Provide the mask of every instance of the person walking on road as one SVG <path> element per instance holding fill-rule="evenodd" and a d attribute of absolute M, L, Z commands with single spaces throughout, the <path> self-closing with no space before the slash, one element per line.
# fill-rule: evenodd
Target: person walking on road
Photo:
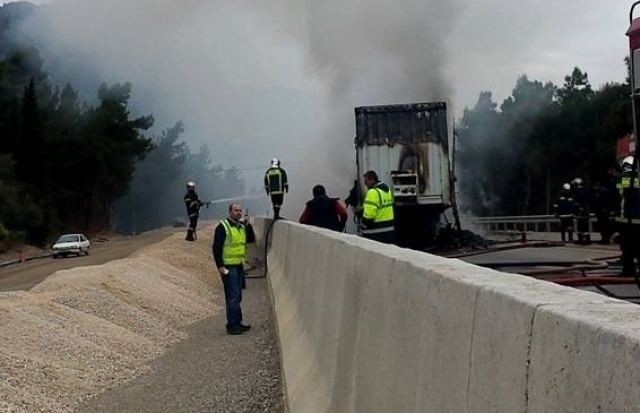
<path fill-rule="evenodd" d="M 242 324 L 243 318 L 241 309 L 242 291 L 245 275 L 243 266 L 246 256 L 246 244 L 255 242 L 255 236 L 251 225 L 247 222 L 242 222 L 242 206 L 238 203 L 231 203 L 229 207 L 229 217 L 222 220 L 215 230 L 212 250 L 218 273 L 220 274 L 224 287 L 226 310 L 226 328 L 229 335 L 238 335 L 250 330 L 250 325 Z"/>
<path fill-rule="evenodd" d="M 364 237 L 381 242 L 390 244 L 395 242 L 394 217 L 394 199 L 393 194 L 389 187 L 380 181 L 375 171 L 370 170 L 363 175 L 364 183 L 368 189 L 365 198 L 363 208 L 363 213 L 361 223 L 361 233 Z"/>
<path fill-rule="evenodd" d="M 340 203 L 337 198 L 328 198 L 325 187 L 321 185 L 317 185 L 312 188 L 313 198 L 307 202 L 299 221 L 300 223 L 329 229 L 340 232 L 344 230 L 348 217 L 346 209 Z"/>
<path fill-rule="evenodd" d="M 271 198 L 274 215 L 274 219 L 280 218 L 279 213 L 284 201 L 284 193 L 289 191 L 288 182 L 286 171 L 281 166 L 281 161 L 275 158 L 271 160 L 271 165 L 265 173 L 264 182 L 265 189 L 267 193 Z"/>

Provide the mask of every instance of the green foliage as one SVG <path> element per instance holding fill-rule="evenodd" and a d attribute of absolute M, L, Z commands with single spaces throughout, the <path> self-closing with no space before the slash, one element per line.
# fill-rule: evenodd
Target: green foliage
<path fill-rule="evenodd" d="M 149 116 L 132 119 L 127 108 L 132 88 L 130 84 L 102 85 L 98 91 L 99 105 L 80 110 L 77 92 L 68 83 L 61 92 L 52 89 L 42 68 L 42 61 L 34 48 L 16 52 L 0 62 L 0 175 L 0 221 L 8 231 L 24 233 L 26 242 L 41 244 L 59 230 L 102 228 L 108 225 L 113 202 L 127 192 L 132 178 L 136 162 L 144 157 L 152 148 L 151 141 L 141 133 L 153 124 L 153 118 Z"/>
<path fill-rule="evenodd" d="M 504 100 L 498 112 L 489 92 L 481 92 L 477 104 L 464 112 L 459 131 L 459 171 L 463 196 L 463 205 L 473 213 L 481 215 L 508 215 L 548 213 L 552 198 L 563 183 L 579 176 L 591 183 L 604 179 L 608 169 L 615 165 L 616 140 L 630 131 L 632 126 L 628 84 L 609 83 L 594 91 L 589 83 L 588 76 L 578 68 L 574 68 L 560 89 L 549 83 L 543 84 L 523 76 L 518 80 L 511 96 Z"/>
<path fill-rule="evenodd" d="M 198 180 L 203 198 L 209 199 L 220 194 L 241 195 L 244 189 L 238 170 L 224 171 L 212 164 L 209 150 L 205 147 L 193 154 L 184 142 L 178 142 L 185 127 L 179 122 L 154 140 L 145 135 L 154 122 L 153 116 L 132 117 L 128 107 L 133 87 L 130 83 L 102 84 L 96 92 L 97 102 L 93 107 L 79 100 L 79 94 L 70 83 L 61 88 L 51 85 L 39 52 L 29 44 L 32 40 L 15 30 L 18 20 L 27 18 L 35 6 L 18 2 L 0 6 L 0 237 L 40 244 L 61 232 L 99 230 L 110 226 L 113 213 L 121 229 L 129 230 L 135 229 L 132 217 L 137 217 L 138 231 L 166 224 L 185 212 L 182 200 L 185 182 L 190 179 Z"/>

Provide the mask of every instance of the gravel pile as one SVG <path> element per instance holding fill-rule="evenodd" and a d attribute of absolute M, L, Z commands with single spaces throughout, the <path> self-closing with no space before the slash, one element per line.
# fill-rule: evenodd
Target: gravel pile
<path fill-rule="evenodd" d="M 0 293 L 0 407 L 0 411 L 50 412 L 71 412 L 86 400 L 110 388 L 115 388 L 148 370 L 151 362 L 171 345 L 187 338 L 187 327 L 222 311 L 219 285 L 213 280 L 210 253 L 211 231 L 202 231 L 202 239 L 196 243 L 184 243 L 183 234 L 176 234 L 161 243 L 145 248 L 132 257 L 99 266 L 79 268 L 57 272 L 29 292 Z"/>

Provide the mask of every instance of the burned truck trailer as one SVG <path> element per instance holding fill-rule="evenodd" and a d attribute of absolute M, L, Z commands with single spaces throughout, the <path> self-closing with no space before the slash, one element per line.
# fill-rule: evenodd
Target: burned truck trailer
<path fill-rule="evenodd" d="M 355 107 L 356 129 L 355 141 L 358 182 L 362 191 L 365 189 L 362 176 L 368 170 L 375 170 L 379 177 L 392 188 L 395 200 L 396 230 L 396 240 L 399 245 L 414 248 L 423 248 L 433 242 L 442 213 L 452 204 L 452 184 L 449 151 L 451 132 L 448 127 L 447 106 L 445 102 L 405 104 Z"/>

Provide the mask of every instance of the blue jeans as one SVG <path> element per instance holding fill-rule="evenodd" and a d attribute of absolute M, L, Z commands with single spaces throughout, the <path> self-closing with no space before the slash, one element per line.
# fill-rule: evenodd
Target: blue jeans
<path fill-rule="evenodd" d="M 242 285 L 244 277 L 244 271 L 242 266 L 228 266 L 229 274 L 222 277 L 224 288 L 226 308 L 227 328 L 231 328 L 239 325 L 242 321 L 242 313 L 240 305 L 242 298 Z"/>

